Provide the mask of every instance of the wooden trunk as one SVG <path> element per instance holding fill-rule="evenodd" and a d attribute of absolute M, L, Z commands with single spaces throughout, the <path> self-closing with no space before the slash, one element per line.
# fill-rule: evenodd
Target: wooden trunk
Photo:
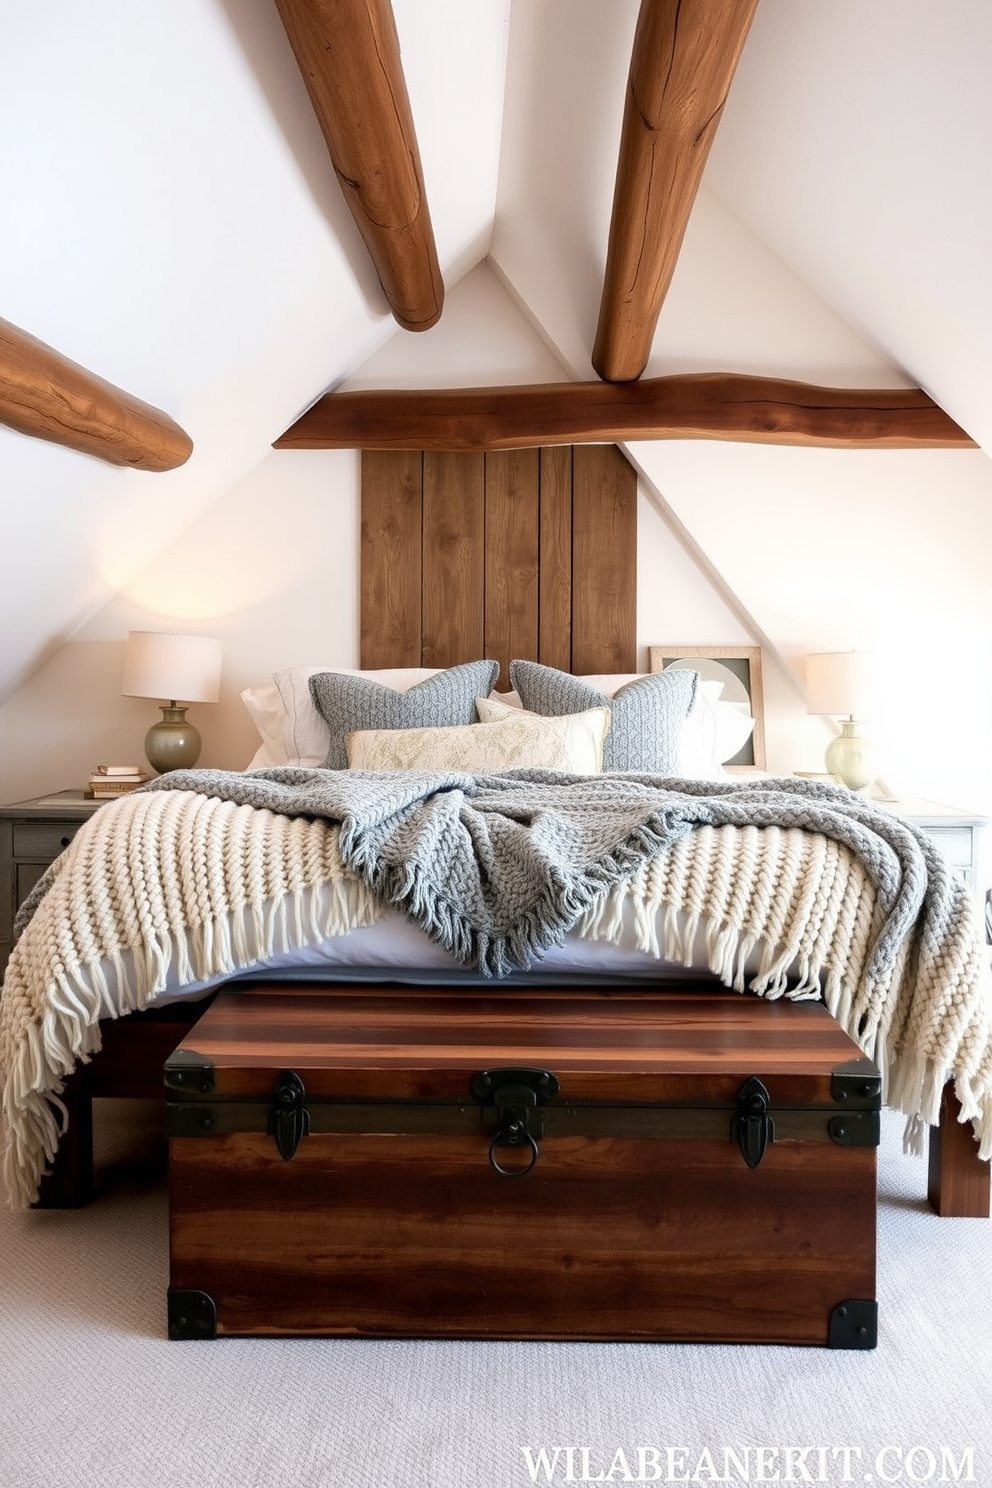
<path fill-rule="evenodd" d="M 259 1334 L 766 1342 L 863 1348 L 875 1346 L 875 1223 L 879 1074 L 819 1004 L 776 1002 L 716 991 L 499 990 L 346 987 L 222 993 L 166 1065 L 170 1151 L 170 1335 Z"/>

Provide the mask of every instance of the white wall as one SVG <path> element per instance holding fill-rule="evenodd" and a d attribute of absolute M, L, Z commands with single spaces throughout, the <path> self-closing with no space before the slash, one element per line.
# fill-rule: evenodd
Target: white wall
<path fill-rule="evenodd" d="M 0 791 L 6 800 L 83 783 L 97 762 L 144 761 L 143 732 L 160 717 L 156 703 L 120 696 L 124 642 L 130 629 L 175 630 L 220 637 L 224 644 L 221 703 L 191 707 L 189 715 L 205 739 L 200 764 L 242 768 L 254 750 L 253 730 L 238 697 L 242 687 L 266 680 L 274 667 L 310 656 L 339 665 L 352 664 L 357 644 L 358 456 L 351 452 L 283 452 L 271 454 L 107 606 L 0 708 Z"/>
<path fill-rule="evenodd" d="M 200 765 L 242 769 L 259 742 L 238 696 L 244 687 L 267 683 L 274 669 L 295 664 L 354 666 L 358 661 L 359 459 L 353 452 L 274 452 L 191 529 L 189 534 L 108 605 L 0 708 L 0 791 L 6 800 L 82 784 L 96 762 L 143 760 L 143 733 L 159 716 L 156 703 L 120 696 L 124 642 L 129 629 L 173 629 L 220 637 L 225 643 L 221 703 L 191 707 L 190 714 L 205 740 Z M 653 643 L 754 644 L 738 614 L 714 588 L 642 491 L 638 508 L 638 665 L 647 669 L 646 648 Z M 782 692 L 773 660 L 766 663 L 766 683 L 773 712 Z"/>
<path fill-rule="evenodd" d="M 661 442 L 633 446 L 635 456 L 738 599 L 774 642 L 796 677 L 802 680 L 807 653 L 860 648 L 874 652 L 878 669 L 876 705 L 868 724 L 880 750 L 883 774 L 894 790 L 992 815 L 992 697 L 986 680 L 992 637 L 989 560 L 992 553 L 992 462 L 980 451 L 807 451 L 798 449 Z M 822 751 L 796 752 L 789 768 L 822 769 Z"/>

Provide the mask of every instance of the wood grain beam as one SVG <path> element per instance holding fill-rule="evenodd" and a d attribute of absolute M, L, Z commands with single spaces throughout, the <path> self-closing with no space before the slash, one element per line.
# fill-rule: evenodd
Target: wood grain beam
<path fill-rule="evenodd" d="M 441 314 L 444 291 L 422 175 L 420 157 L 402 65 L 395 21 L 389 0 L 275 0 L 327 145 L 343 193 L 368 249 L 394 318 L 406 329 L 419 332 L 435 324 Z"/>
<path fill-rule="evenodd" d="M 593 382 L 425 391 L 376 390 L 325 395 L 273 444 L 276 449 L 358 448 L 377 449 L 485 450 L 644 439 L 709 439 L 819 447 L 862 448 L 973 448 L 974 441 L 920 389 L 852 390 L 734 374 L 691 374 L 619 384 Z"/>
<path fill-rule="evenodd" d="M 166 471 L 184 464 L 193 450 L 192 440 L 167 414 L 136 398 L 76 364 L 40 340 L 0 318 L 0 422 L 21 433 L 56 443 L 114 464 L 152 471 Z"/>
<path fill-rule="evenodd" d="M 598 375 L 611 382 L 639 378 L 647 362 L 658 317 L 673 274 L 702 173 L 758 0 L 642 0 L 634 39 L 623 120 L 602 301 L 592 360 Z"/>

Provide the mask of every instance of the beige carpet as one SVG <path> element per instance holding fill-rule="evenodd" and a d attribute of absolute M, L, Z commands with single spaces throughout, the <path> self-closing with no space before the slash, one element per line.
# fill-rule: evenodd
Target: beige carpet
<path fill-rule="evenodd" d="M 562 1448 L 550 1476 L 537 1466 L 537 1481 L 821 1482 L 992 1482 L 992 1223 L 934 1218 L 924 1205 L 925 1165 L 899 1152 L 901 1119 L 885 1115 L 880 1198 L 880 1346 L 872 1353 L 733 1347 L 251 1340 L 172 1344 L 163 1335 L 167 1277 L 166 1201 L 160 1160 L 150 1124 L 124 1139 L 114 1105 L 100 1108 L 102 1195 L 87 1211 L 0 1214 L 0 1488 L 356 1488 L 523 1488 L 533 1480 L 523 1449 Z M 788 1457 L 784 1447 L 811 1449 Z"/>

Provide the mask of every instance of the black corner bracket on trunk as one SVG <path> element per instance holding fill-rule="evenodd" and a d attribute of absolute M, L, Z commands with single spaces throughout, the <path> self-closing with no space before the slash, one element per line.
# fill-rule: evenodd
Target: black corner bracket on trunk
<path fill-rule="evenodd" d="M 849 1299 L 835 1307 L 830 1317 L 828 1336 L 828 1347 L 835 1349 L 870 1350 L 877 1347 L 878 1337 L 878 1304 L 876 1300 Z"/>
<path fill-rule="evenodd" d="M 168 1335 L 171 1340 L 197 1340 L 214 1339 L 217 1335 L 217 1320 L 216 1307 L 212 1297 L 202 1290 L 169 1288 L 167 1293 Z"/>

